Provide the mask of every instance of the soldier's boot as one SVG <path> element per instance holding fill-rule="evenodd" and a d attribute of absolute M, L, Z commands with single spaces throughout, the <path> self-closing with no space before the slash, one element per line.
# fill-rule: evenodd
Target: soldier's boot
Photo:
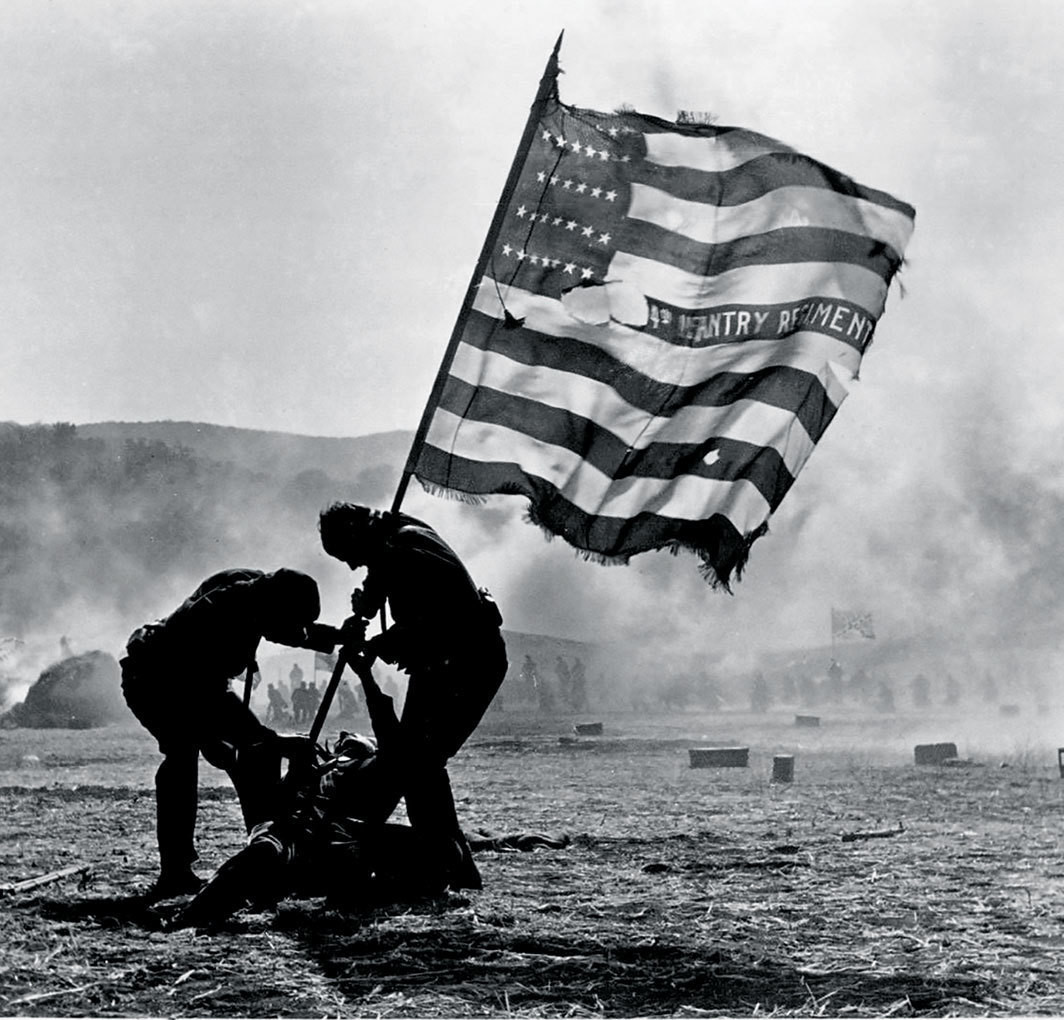
<path fill-rule="evenodd" d="M 197 814 L 197 801 L 198 753 L 195 748 L 184 748 L 165 756 L 155 775 L 157 836 L 161 873 L 147 891 L 148 898 L 153 901 L 167 899 L 196 892 L 204 883 L 192 870 L 192 864 L 197 858 L 194 839 Z"/>

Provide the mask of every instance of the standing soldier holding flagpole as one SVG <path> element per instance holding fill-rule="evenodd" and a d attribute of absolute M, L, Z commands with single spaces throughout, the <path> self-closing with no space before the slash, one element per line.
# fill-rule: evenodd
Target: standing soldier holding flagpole
<path fill-rule="evenodd" d="M 428 524 L 402 513 L 377 511 L 357 504 L 335 503 L 320 514 L 321 541 L 325 551 L 354 569 L 366 568 L 365 582 L 351 597 L 356 617 L 371 618 L 387 608 L 394 622 L 361 646 L 366 663 L 380 658 L 409 674 L 408 690 L 392 739 L 382 745 L 376 768 L 375 786 L 379 800 L 379 821 L 384 821 L 403 797 L 412 826 L 425 837 L 440 860 L 450 860 L 453 887 L 480 887 L 480 878 L 459 825 L 446 766 L 478 724 L 504 680 L 508 664 L 499 611 L 486 591 L 478 588 L 458 556 Z M 367 701 L 383 699 L 365 665 L 360 671 Z"/>

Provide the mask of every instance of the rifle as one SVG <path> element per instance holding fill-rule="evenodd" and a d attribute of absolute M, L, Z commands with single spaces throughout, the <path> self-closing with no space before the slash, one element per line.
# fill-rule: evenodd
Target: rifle
<path fill-rule="evenodd" d="M 253 679 L 256 667 L 254 662 L 248 665 L 244 681 L 243 696 L 243 704 L 245 708 L 250 707 L 251 694 L 253 686 Z"/>
<path fill-rule="evenodd" d="M 337 655 L 337 660 L 328 683 L 324 691 L 308 736 L 312 745 L 316 745 L 336 691 L 342 679 L 344 670 L 348 663 L 348 653 L 347 646 L 343 645 Z"/>
<path fill-rule="evenodd" d="M 85 873 L 91 869 L 92 865 L 87 863 L 69 866 L 35 877 L 19 881 L 0 883 L 0 895 L 4 895 L 27 892 L 59 880 L 63 878 Z"/>

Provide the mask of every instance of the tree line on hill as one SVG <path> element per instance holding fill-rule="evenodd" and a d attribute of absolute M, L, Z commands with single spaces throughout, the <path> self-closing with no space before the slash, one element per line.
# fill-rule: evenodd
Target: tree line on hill
<path fill-rule="evenodd" d="M 22 636 L 49 629 L 63 634 L 75 629 L 63 614 L 107 611 L 121 619 L 141 619 L 144 607 L 175 590 L 175 584 L 194 584 L 223 565 L 302 565 L 292 561 L 291 549 L 309 548 L 320 508 L 335 498 L 373 502 L 387 498 L 392 478 L 379 465 L 363 470 L 350 479 L 337 479 L 316 467 L 285 478 L 199 455 L 185 446 L 134 438 L 116 444 L 80 435 L 76 425 L 61 423 L 29 426 L 0 425 L 0 635 Z"/>

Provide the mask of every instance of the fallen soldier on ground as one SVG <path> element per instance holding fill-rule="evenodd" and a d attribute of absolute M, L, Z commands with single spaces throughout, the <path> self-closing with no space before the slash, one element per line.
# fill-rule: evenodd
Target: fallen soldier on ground
<path fill-rule="evenodd" d="M 219 922 L 245 906 L 269 909 L 288 896 L 327 896 L 347 906 L 371 906 L 439 896 L 447 890 L 464 888 L 468 867 L 466 838 L 444 846 L 434 828 L 427 835 L 415 825 L 390 823 L 390 784 L 379 784 L 378 744 L 395 740 L 398 725 L 391 699 L 379 689 L 364 659 L 354 665 L 361 679 L 377 740 L 342 731 L 334 749 L 317 748 L 317 761 L 292 763 L 285 779 L 286 808 L 251 831 L 246 846 L 221 866 L 209 882 L 174 919 L 174 927 L 201 926 Z M 508 851 L 566 847 L 570 840 L 523 832 L 515 836 L 475 838 L 473 845 L 480 850 Z M 417 801 L 426 791 L 416 783 L 407 796 L 414 798 L 412 817 L 432 817 L 433 811 Z"/>
<path fill-rule="evenodd" d="M 286 782 L 293 802 L 285 816 L 255 826 L 245 847 L 223 864 L 207 884 L 175 918 L 175 927 L 196 926 L 219 922 L 247 905 L 266 910 L 288 896 L 316 897 L 328 895 L 367 905 L 440 895 L 448 888 L 462 856 L 457 851 L 449 861 L 434 853 L 411 825 L 364 820 L 373 813 L 372 766 L 379 752 L 372 738 L 342 732 L 332 752 L 319 748 L 320 760 L 297 775 L 290 769 Z"/>
<path fill-rule="evenodd" d="M 360 678 L 376 739 L 343 732 L 332 751 L 316 746 L 316 760 L 305 759 L 291 764 L 282 786 L 285 803 L 273 818 L 251 829 L 247 845 L 223 865 L 174 922 L 181 926 L 200 925 L 220 920 L 249 903 L 266 908 L 295 892 L 308 896 L 344 892 L 361 901 L 382 902 L 436 895 L 448 888 L 464 887 L 468 852 L 464 838 L 445 841 L 433 826 L 426 834 L 415 820 L 422 818 L 434 819 L 438 811 L 423 800 L 437 791 L 431 786 L 414 784 L 407 797 L 408 813 L 416 822 L 412 826 L 387 822 L 395 806 L 390 782 L 381 782 L 380 745 L 387 752 L 399 741 L 399 723 L 391 698 L 376 684 L 367 658 L 351 655 L 350 664 Z"/>

